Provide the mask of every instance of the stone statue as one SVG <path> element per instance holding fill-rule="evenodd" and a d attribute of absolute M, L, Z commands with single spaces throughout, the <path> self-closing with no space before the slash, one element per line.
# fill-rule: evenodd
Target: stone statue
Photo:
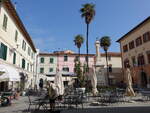
<path fill-rule="evenodd" d="M 133 91 L 132 85 L 132 81 L 131 72 L 129 67 L 127 67 L 125 72 L 126 78 L 126 84 L 127 86 L 126 91 L 126 95 L 129 96 L 135 96 L 134 89 Z"/>

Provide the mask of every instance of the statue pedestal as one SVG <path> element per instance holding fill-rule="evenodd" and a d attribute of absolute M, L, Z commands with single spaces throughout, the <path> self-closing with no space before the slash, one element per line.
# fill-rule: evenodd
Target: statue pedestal
<path fill-rule="evenodd" d="M 97 64 L 95 65 L 96 71 L 97 81 L 97 85 L 100 86 L 108 86 L 108 83 L 107 78 L 104 73 L 105 73 L 104 69 L 104 65 Z"/>

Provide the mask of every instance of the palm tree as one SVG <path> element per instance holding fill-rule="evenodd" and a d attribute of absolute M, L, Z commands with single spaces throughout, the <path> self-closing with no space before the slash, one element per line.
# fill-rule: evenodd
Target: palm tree
<path fill-rule="evenodd" d="M 88 58 L 89 49 L 88 48 L 88 41 L 89 27 L 90 22 L 92 21 L 95 15 L 95 8 L 94 10 L 95 6 L 94 4 L 90 4 L 89 3 L 81 5 L 84 6 L 80 9 L 81 15 L 81 17 L 85 18 L 85 22 L 87 25 L 86 41 L 86 51 L 87 55 L 86 57 L 87 67 L 87 71 L 89 67 L 88 62 L 89 61 Z"/>
<path fill-rule="evenodd" d="M 109 48 L 111 44 L 111 40 L 109 36 L 103 36 L 100 40 L 100 46 L 102 47 L 105 52 L 106 58 L 107 72 L 108 85 L 110 85 L 109 77 L 108 66 L 108 58 L 107 60 L 108 53 L 107 53 Z"/>
<path fill-rule="evenodd" d="M 79 60 L 80 62 L 80 50 L 81 46 L 84 42 L 84 37 L 81 35 L 76 35 L 74 41 L 74 42 L 78 49 Z"/>

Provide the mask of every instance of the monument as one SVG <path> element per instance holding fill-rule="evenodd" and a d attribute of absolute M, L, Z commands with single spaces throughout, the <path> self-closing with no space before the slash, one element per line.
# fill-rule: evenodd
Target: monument
<path fill-rule="evenodd" d="M 97 79 L 97 85 L 100 86 L 107 86 L 108 84 L 108 82 L 106 77 L 104 73 L 105 73 L 104 69 L 104 65 L 101 60 L 100 46 L 100 43 L 97 39 L 95 43 L 96 51 L 96 60 L 95 67 Z"/>

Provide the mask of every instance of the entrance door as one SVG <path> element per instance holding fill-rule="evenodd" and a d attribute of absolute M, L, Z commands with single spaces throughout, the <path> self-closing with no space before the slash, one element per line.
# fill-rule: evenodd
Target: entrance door
<path fill-rule="evenodd" d="M 148 87 L 147 86 L 147 76 L 145 72 L 141 72 L 141 86 L 144 88 Z"/>

